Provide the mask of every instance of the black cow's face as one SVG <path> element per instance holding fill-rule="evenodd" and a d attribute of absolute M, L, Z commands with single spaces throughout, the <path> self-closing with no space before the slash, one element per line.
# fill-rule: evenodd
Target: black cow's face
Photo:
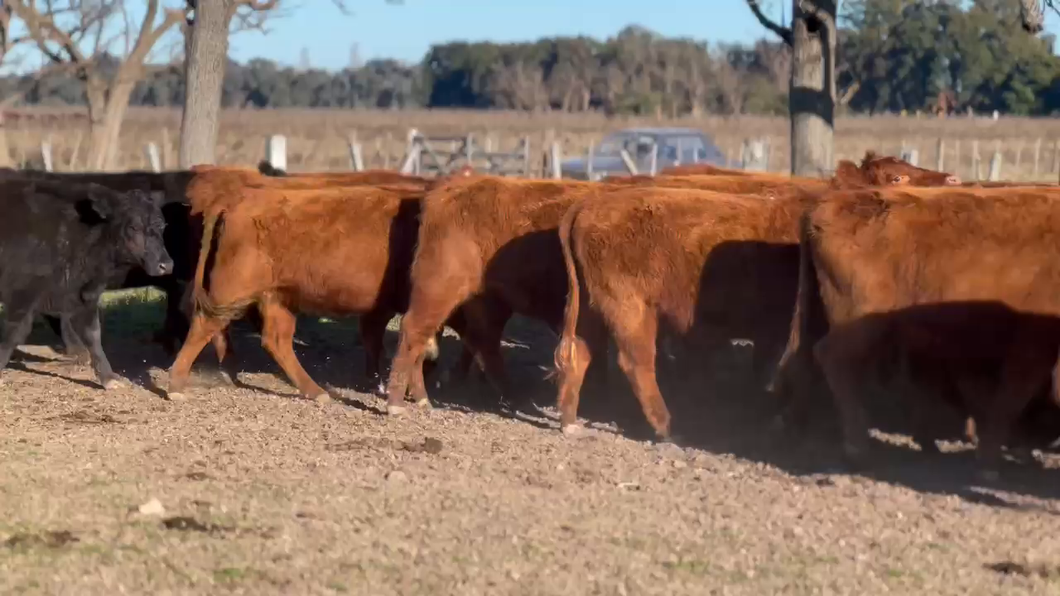
<path fill-rule="evenodd" d="M 159 276 L 173 273 L 173 262 L 164 245 L 163 236 L 165 224 L 158 200 L 141 191 L 135 190 L 123 195 L 119 211 L 122 220 L 120 225 L 121 251 L 128 260 L 141 266 L 148 275 Z"/>

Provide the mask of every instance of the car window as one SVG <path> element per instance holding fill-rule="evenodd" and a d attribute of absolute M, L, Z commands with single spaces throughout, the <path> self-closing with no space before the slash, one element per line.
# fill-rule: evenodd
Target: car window
<path fill-rule="evenodd" d="M 701 137 L 688 135 L 668 137 L 665 141 L 665 145 L 660 148 L 660 157 L 672 161 L 676 161 L 680 152 L 680 162 L 687 163 L 705 160 L 708 156 L 706 148 Z"/>

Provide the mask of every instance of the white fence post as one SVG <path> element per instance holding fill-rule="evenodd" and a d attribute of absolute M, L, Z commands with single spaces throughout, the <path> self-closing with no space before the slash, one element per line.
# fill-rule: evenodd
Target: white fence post
<path fill-rule="evenodd" d="M 52 147 L 50 139 L 42 141 L 40 150 L 44 169 L 49 172 L 53 171 Z"/>
<path fill-rule="evenodd" d="M 156 173 L 161 172 L 161 166 L 159 150 L 156 144 L 150 141 L 145 147 L 145 152 L 147 159 L 152 171 Z"/>
<path fill-rule="evenodd" d="M 285 136 L 281 135 L 273 135 L 268 138 L 266 153 L 266 159 L 273 168 L 286 171 L 287 167 L 286 142 Z"/>
<path fill-rule="evenodd" d="M 988 178 L 989 181 L 999 181 L 1000 179 L 1002 162 L 1002 156 L 1000 150 L 995 150 L 990 160 Z"/>
<path fill-rule="evenodd" d="M 562 152 L 560 142 L 554 140 L 551 145 L 550 160 L 550 167 L 553 180 L 562 178 L 562 170 L 561 166 Z"/>

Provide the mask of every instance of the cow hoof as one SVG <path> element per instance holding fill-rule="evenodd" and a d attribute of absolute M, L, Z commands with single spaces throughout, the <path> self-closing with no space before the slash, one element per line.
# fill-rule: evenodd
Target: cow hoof
<path fill-rule="evenodd" d="M 104 382 L 102 385 L 105 390 L 115 390 L 120 389 L 125 387 L 124 383 L 118 379 L 113 378 Z"/>
<path fill-rule="evenodd" d="M 415 402 L 416 406 L 423 409 L 432 409 L 433 407 L 429 399 L 424 398 Z"/>
<path fill-rule="evenodd" d="M 408 410 L 405 406 L 388 404 L 387 407 L 387 414 L 391 416 L 401 416 L 406 414 Z"/>
<path fill-rule="evenodd" d="M 314 402 L 320 405 L 325 405 L 329 404 L 333 401 L 331 397 L 328 393 L 323 393 L 311 398 Z"/>
<path fill-rule="evenodd" d="M 576 423 L 562 425 L 561 430 L 564 435 L 570 436 L 579 434 L 582 430 L 582 426 Z"/>

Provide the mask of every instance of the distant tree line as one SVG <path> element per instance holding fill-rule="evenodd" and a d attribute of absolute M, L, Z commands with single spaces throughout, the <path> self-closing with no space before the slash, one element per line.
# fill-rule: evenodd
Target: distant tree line
<path fill-rule="evenodd" d="M 337 71 L 284 67 L 260 58 L 241 64 L 229 61 L 223 84 L 223 107 L 295 107 L 372 108 L 447 107 L 577 111 L 668 116 L 752 113 L 786 115 L 791 58 L 787 44 L 762 40 L 752 45 L 722 45 L 661 36 L 634 25 L 603 41 L 585 37 L 560 37 L 508 44 L 454 42 L 432 46 L 420 64 L 408 65 L 395 60 L 371 60 L 358 67 Z M 841 13 L 836 66 L 839 110 L 862 113 L 930 111 L 934 109 L 992 111 L 1016 114 L 1052 114 L 1060 111 L 1060 60 L 1053 53 L 1051 36 L 1033 37 L 1020 30 L 1019 0 L 998 0 L 895 2 L 891 0 L 847 0 Z M 75 77 L 57 74 L 37 79 L 28 76 L 0 78 L 0 97 L 24 89 L 23 103 L 47 105 L 83 104 L 86 98 L 84 84 Z M 131 105 L 152 106 L 180 105 L 185 96 L 182 66 L 153 69 L 134 88 Z M 104 70 L 117 71 L 117 60 L 103 56 Z"/>

